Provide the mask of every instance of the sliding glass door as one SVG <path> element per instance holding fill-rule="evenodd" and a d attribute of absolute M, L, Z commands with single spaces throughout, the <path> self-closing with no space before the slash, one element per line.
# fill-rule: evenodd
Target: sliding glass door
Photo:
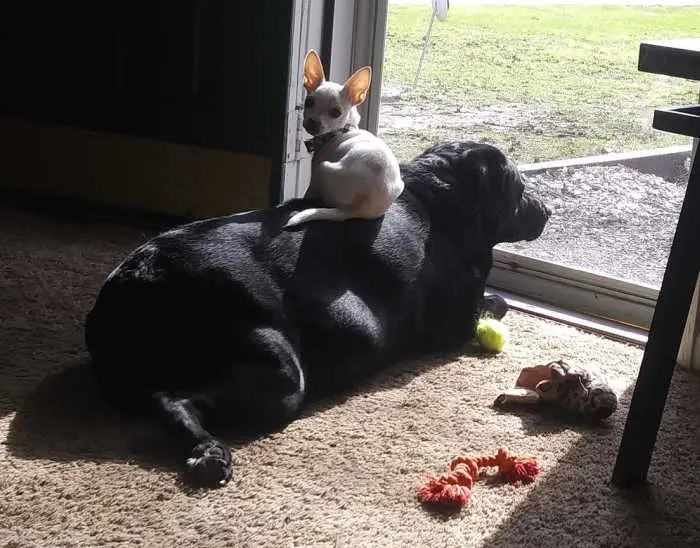
<path fill-rule="evenodd" d="M 444 1 L 392 0 L 383 3 L 387 13 L 385 29 L 375 29 L 374 44 L 383 41 L 380 67 L 373 56 L 375 74 L 381 74 L 381 91 L 375 75 L 373 92 L 381 97 L 371 105 L 379 111 L 371 126 L 404 161 L 435 142 L 453 139 L 471 139 L 495 144 L 520 164 L 532 190 L 545 199 L 554 212 L 546 232 L 536 241 L 497 246 L 491 284 L 496 287 L 557 305 L 644 328 L 649 326 L 684 193 L 691 151 L 691 140 L 651 129 L 654 107 L 695 101 L 698 92 L 693 84 L 637 72 L 636 61 L 640 41 L 649 37 L 667 38 L 700 32 L 700 20 L 689 16 L 694 8 L 646 6 L 540 5 L 494 5 L 452 0 L 446 13 Z M 354 38 L 363 43 L 362 29 Z"/>

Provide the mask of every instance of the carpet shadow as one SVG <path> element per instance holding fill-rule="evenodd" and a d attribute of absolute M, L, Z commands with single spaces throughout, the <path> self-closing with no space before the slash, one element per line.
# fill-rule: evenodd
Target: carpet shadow
<path fill-rule="evenodd" d="M 524 405 L 501 408 L 496 406 L 492 406 L 492 412 L 501 415 L 515 415 L 521 422 L 522 430 L 529 435 L 543 435 L 556 434 L 569 430 L 576 430 L 584 435 L 600 435 L 604 433 L 608 433 L 615 428 L 616 422 L 612 420 L 599 420 L 568 413 L 553 405 Z M 615 414 L 626 412 L 618 409 Z"/>
<path fill-rule="evenodd" d="M 97 462 L 128 462 L 145 469 L 181 474 L 183 463 L 160 424 L 149 418 L 127 419 L 115 411 L 101 398 L 91 372 L 89 360 L 66 363 L 58 372 L 47 374 L 23 399 L 22 403 L 14 407 L 15 415 L 11 421 L 6 442 L 10 454 L 21 459 L 48 459 L 60 462 L 82 461 Z M 480 351 L 468 345 L 463 350 L 443 355 L 435 355 L 389 366 L 351 389 L 326 395 L 310 401 L 299 418 L 309 417 L 342 404 L 353 396 L 397 388 L 433 368 L 453 361 L 458 356 L 469 355 L 470 349 L 478 356 Z M 285 426 L 274 431 L 256 432 L 213 432 L 229 443 L 234 451 L 258 439 L 283 431 Z M 179 481 L 182 490 L 192 490 L 187 485 Z"/>
<path fill-rule="evenodd" d="M 346 389 L 335 390 L 311 398 L 308 404 L 302 412 L 300 418 L 308 417 L 328 410 L 344 403 L 354 397 L 402 388 L 417 378 L 434 369 L 455 361 L 460 358 L 475 358 L 482 360 L 497 359 L 497 355 L 484 351 L 473 341 L 469 341 L 460 347 L 443 353 L 433 353 L 413 358 L 401 360 L 383 368 Z"/>
<path fill-rule="evenodd" d="M 125 420 L 100 399 L 87 361 L 69 364 L 57 373 L 47 375 L 23 401 L 11 422 L 6 442 L 11 455 L 24 459 L 48 459 L 61 462 L 67 462 L 79 460 L 96 462 L 117 461 L 131 462 L 147 469 L 159 469 L 169 471 L 179 471 L 181 463 L 175 459 L 165 436 L 147 420 Z"/>
<path fill-rule="evenodd" d="M 111 223 L 75 218 L 68 213 L 24 210 L 0 200 L 0 419 L 16 411 L 41 379 L 80 358 L 83 353 L 83 320 L 108 273 L 116 266 L 124 254 L 144 241 L 150 234 L 142 229 Z"/>
<path fill-rule="evenodd" d="M 598 427 L 590 424 L 578 425 L 548 417 L 534 417 L 532 411 L 521 414 L 527 433 L 541 435 L 567 428 L 580 431 L 582 436 L 552 468 L 544 468 L 528 496 L 483 545 L 489 548 L 518 545 L 525 538 L 533 538 L 533 545 L 544 546 L 576 545 L 581 546 L 700 546 L 700 497 L 697 492 L 697 454 L 700 449 L 700 407 L 697 403 L 700 392 L 700 376 L 686 370 L 676 370 L 655 449 L 647 485 L 634 489 L 622 489 L 612 485 L 611 478 L 633 388 L 629 387 L 621 397 L 621 405 L 617 412 Z"/>

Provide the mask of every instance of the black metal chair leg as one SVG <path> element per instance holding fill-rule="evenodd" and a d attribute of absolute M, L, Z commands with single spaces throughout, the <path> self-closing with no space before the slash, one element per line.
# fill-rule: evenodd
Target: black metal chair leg
<path fill-rule="evenodd" d="M 657 303 L 650 328 L 646 345 L 613 473 L 612 483 L 621 487 L 631 487 L 646 481 L 647 475 L 679 349 L 692 297 L 700 270 L 700 154 L 696 154 L 689 178 L 685 196 Z"/>

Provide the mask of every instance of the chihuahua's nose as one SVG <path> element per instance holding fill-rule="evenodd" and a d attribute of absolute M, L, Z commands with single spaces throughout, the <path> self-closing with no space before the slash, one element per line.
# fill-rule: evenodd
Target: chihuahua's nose
<path fill-rule="evenodd" d="M 316 120 L 309 118 L 303 122 L 303 126 L 304 128 L 309 134 L 314 135 L 319 132 L 319 122 Z"/>

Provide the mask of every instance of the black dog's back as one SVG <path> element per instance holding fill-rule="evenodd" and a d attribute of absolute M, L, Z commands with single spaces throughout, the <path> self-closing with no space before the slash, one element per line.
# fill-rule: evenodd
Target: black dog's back
<path fill-rule="evenodd" d="M 244 224 L 238 216 L 203 221 L 165 233 L 137 248 L 108 278 L 86 322 L 86 340 L 100 385 L 112 400 L 131 413 L 144 407 L 153 393 L 163 390 L 200 390 L 230 373 L 232 367 L 245 366 L 248 338 L 253 328 L 272 327 L 288 339 L 310 374 L 312 388 L 323 389 L 355 380 L 387 357 L 410 320 L 399 308 L 410 308 L 404 286 L 416 283 L 415 274 L 422 259 L 419 243 L 411 252 L 414 256 L 408 265 L 400 252 L 393 257 L 399 264 L 385 264 L 380 222 L 357 221 L 365 226 L 335 224 L 327 229 L 319 222 L 303 231 L 281 231 L 283 208 L 275 208 Z"/>

